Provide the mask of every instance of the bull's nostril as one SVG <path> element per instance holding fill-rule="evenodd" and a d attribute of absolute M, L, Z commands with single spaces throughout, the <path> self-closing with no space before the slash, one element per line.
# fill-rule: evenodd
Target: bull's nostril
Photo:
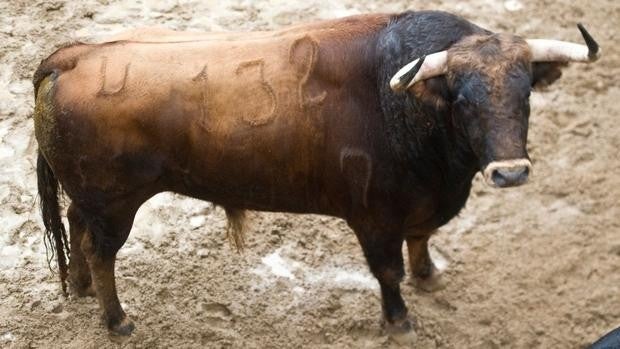
<path fill-rule="evenodd" d="M 492 173 L 492 180 L 497 186 L 502 187 L 505 185 L 505 179 L 499 171 L 498 169 L 494 169 Z"/>
<path fill-rule="evenodd" d="M 495 184 L 499 187 L 504 187 L 518 185 L 525 183 L 527 181 L 529 174 L 529 166 L 518 166 L 520 167 L 498 168 L 492 171 L 492 179 Z"/>
<path fill-rule="evenodd" d="M 522 171 L 521 176 L 523 179 L 527 179 L 527 178 L 529 175 L 529 167 L 524 167 L 524 170 Z"/>

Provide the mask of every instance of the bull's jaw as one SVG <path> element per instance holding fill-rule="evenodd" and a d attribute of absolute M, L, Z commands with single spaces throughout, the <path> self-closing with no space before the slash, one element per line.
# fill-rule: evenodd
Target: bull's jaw
<path fill-rule="evenodd" d="M 498 161 L 494 161 L 488 164 L 482 172 L 486 184 L 494 188 L 502 188 L 518 186 L 526 184 L 532 172 L 532 166 L 530 160 L 524 158 L 522 159 L 515 159 Z"/>

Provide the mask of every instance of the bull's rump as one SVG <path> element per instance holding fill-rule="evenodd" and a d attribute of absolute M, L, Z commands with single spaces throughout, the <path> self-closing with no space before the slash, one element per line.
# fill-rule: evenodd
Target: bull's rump
<path fill-rule="evenodd" d="M 135 176 L 134 171 L 150 172 L 138 174 L 148 181 L 166 181 L 166 189 L 215 200 L 232 200 L 244 205 L 253 202 L 260 207 L 272 205 L 272 201 L 303 197 L 317 185 L 313 174 L 320 172 L 314 160 L 321 147 L 321 126 L 315 106 L 309 105 L 300 93 L 301 82 L 309 67 L 297 61 L 291 48 L 299 35 L 284 39 L 255 39 L 250 41 L 214 42 L 208 41 L 173 43 L 111 43 L 97 46 L 79 57 L 73 69 L 60 72 L 54 82 L 54 110 L 63 112 L 55 116 L 62 125 L 59 129 L 64 163 L 58 166 L 79 168 L 82 182 L 89 187 L 108 188 Z M 101 168 L 109 172 L 102 175 Z"/>

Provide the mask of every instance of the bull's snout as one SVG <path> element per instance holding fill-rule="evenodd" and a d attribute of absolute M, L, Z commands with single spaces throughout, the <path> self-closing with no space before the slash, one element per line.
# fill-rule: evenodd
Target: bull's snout
<path fill-rule="evenodd" d="M 526 159 L 517 159 L 513 160 L 496 161 L 489 164 L 483 171 L 485 181 L 489 186 L 501 188 L 516 186 L 526 183 L 532 170 L 530 161 Z"/>

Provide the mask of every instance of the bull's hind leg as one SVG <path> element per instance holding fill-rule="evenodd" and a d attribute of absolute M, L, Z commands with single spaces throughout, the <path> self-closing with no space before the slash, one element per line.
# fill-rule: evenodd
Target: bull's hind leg
<path fill-rule="evenodd" d="M 103 318 L 108 328 L 113 334 L 122 335 L 129 335 L 133 331 L 134 326 L 121 307 L 116 288 L 114 271 L 117 252 L 125 242 L 129 234 L 138 205 L 133 202 L 129 203 L 124 200 L 106 206 L 102 211 L 87 217 L 88 227 L 88 233 L 83 236 L 81 246 L 91 271 L 92 279 L 97 298 L 103 313 Z"/>
<path fill-rule="evenodd" d="M 95 296 L 95 292 L 92 285 L 91 272 L 81 247 L 83 237 L 87 229 L 86 224 L 81 216 L 78 208 L 73 203 L 68 207 L 67 216 L 69 222 L 70 234 L 70 253 L 69 280 L 71 287 L 75 294 L 80 297 L 89 296 Z"/>
<path fill-rule="evenodd" d="M 91 228 L 86 236 L 82 239 L 82 247 L 91 270 L 93 279 L 93 283 L 100 306 L 103 311 L 103 318 L 109 330 L 116 334 L 123 335 L 128 335 L 133 331 L 134 327 L 133 323 L 128 319 L 120 304 L 116 289 L 114 270 L 117 251 L 123 244 L 129 232 L 129 227 L 125 226 L 119 227 L 106 220 L 101 223 L 101 227 Z"/>
<path fill-rule="evenodd" d="M 420 237 L 415 236 L 406 238 L 409 257 L 409 263 L 411 271 L 411 282 L 419 288 L 426 291 L 431 292 L 442 289 L 446 286 L 438 270 L 431 259 L 428 247 L 428 241 L 432 234 L 433 233 Z"/>

